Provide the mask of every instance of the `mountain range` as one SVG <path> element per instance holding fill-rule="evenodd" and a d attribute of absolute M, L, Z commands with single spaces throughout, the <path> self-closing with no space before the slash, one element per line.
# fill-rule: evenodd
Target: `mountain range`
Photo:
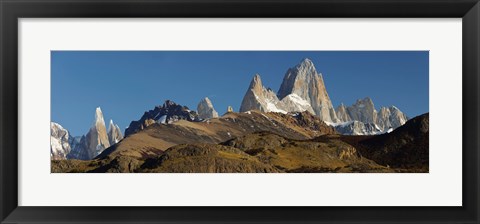
<path fill-rule="evenodd" d="M 321 73 L 318 73 L 312 61 L 308 59 L 304 59 L 299 64 L 292 68 L 289 68 L 284 76 L 283 81 L 277 94 L 272 89 L 264 87 L 259 74 L 255 74 L 250 84 L 244 97 L 240 108 L 240 112 L 254 110 L 258 110 L 264 112 L 278 112 L 282 113 L 303 111 L 307 111 L 315 115 L 328 124 L 336 128 L 339 133 L 351 135 L 368 135 L 385 133 L 399 127 L 404 124 L 408 119 L 406 115 L 394 106 L 380 108 L 378 113 L 372 101 L 369 97 L 362 99 L 358 99 L 355 104 L 347 107 L 342 104 L 335 110 L 329 96 Z"/>
<path fill-rule="evenodd" d="M 123 134 L 120 128 L 111 119 L 107 131 L 100 106 L 95 111 L 95 120 L 86 135 L 72 137 L 68 131 L 59 124 L 51 122 L 51 148 L 52 172 L 414 172 L 428 172 L 428 114 L 417 117 L 410 122 L 408 117 L 395 106 L 382 107 L 377 111 L 371 98 L 367 97 L 358 100 L 351 106 L 340 105 L 335 109 L 330 99 L 321 73 L 317 71 L 312 61 L 304 58 L 299 64 L 287 70 L 278 92 L 264 86 L 259 73 L 254 75 L 242 100 L 239 112 L 234 112 L 230 105 L 225 115 L 219 116 L 208 96 L 200 100 L 195 111 L 169 100 L 144 113 L 139 120 L 132 121 Z"/>
<path fill-rule="evenodd" d="M 73 159 L 88 160 L 92 159 L 101 153 L 105 149 L 119 142 L 124 138 L 120 128 L 111 120 L 110 121 L 108 132 L 106 128 L 102 112 L 100 107 L 97 107 L 95 113 L 95 120 L 86 135 L 75 137 L 71 136 L 68 131 L 59 124 L 51 122 L 51 159 Z"/>

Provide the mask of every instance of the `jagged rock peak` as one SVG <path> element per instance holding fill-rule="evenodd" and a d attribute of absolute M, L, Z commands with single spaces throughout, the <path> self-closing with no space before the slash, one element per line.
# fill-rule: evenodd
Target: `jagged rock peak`
<path fill-rule="evenodd" d="M 338 119 L 340 122 L 344 122 L 351 121 L 351 119 L 347 111 L 347 107 L 342 103 L 337 107 L 336 111 L 336 115 Z"/>
<path fill-rule="evenodd" d="M 250 84 L 249 89 L 252 89 L 259 86 L 259 87 L 263 87 L 262 81 L 260 76 L 257 72 L 252 79 L 251 83 Z"/>
<path fill-rule="evenodd" d="M 218 117 L 218 112 L 215 110 L 211 101 L 208 97 L 205 97 L 205 98 L 201 100 L 197 107 L 197 109 L 198 115 L 200 119 L 207 119 L 214 118 Z"/>
<path fill-rule="evenodd" d="M 366 105 L 370 107 L 371 106 L 373 107 L 374 105 L 373 100 L 369 97 L 368 96 L 362 99 L 357 99 L 355 105 L 359 106 L 360 107 L 364 107 L 361 105 Z"/>
<path fill-rule="evenodd" d="M 264 112 L 278 112 L 287 113 L 283 110 L 283 106 L 279 100 L 274 92 L 270 89 L 263 86 L 262 81 L 259 74 L 255 74 L 250 83 L 249 87 L 246 92 L 242 101 L 240 109 L 240 112 L 244 112 L 252 110 L 258 110 Z"/>
<path fill-rule="evenodd" d="M 355 104 L 350 107 L 347 108 L 348 113 L 351 119 L 351 120 L 360 121 L 364 123 L 376 123 L 377 117 L 377 112 L 374 106 L 372 99 L 370 97 L 366 97 L 362 99 L 358 99 Z"/>
<path fill-rule="evenodd" d="M 111 145 L 117 144 L 119 141 L 123 139 L 123 135 L 121 131 L 121 130 L 117 124 L 114 124 L 113 120 L 111 119 L 109 124 L 108 131 L 108 136 L 110 144 Z"/>
<path fill-rule="evenodd" d="M 297 67 L 306 69 L 310 69 L 313 73 L 314 70 L 316 73 L 316 69 L 314 63 L 308 58 L 304 58 L 297 66 Z"/>
<path fill-rule="evenodd" d="M 94 124 L 90 129 L 86 136 L 87 140 L 87 143 L 90 156 L 91 156 L 90 159 L 93 158 L 101 153 L 102 151 L 110 146 L 110 142 L 109 142 L 106 128 L 102 111 L 100 107 L 97 107 L 95 113 L 95 119 Z"/>
<path fill-rule="evenodd" d="M 100 107 L 97 107 L 95 113 L 95 124 L 103 124 L 101 123 L 105 124 L 104 120 L 103 113 Z"/>
<path fill-rule="evenodd" d="M 373 101 L 370 97 L 366 97 L 358 100 L 352 105 L 346 108 L 342 103 L 336 110 L 337 116 L 340 122 L 350 122 L 354 121 L 364 123 L 345 126 L 341 129 L 336 130 L 343 134 L 362 133 L 369 134 L 390 132 L 406 123 L 409 118 L 395 106 L 383 107 L 377 112 L 374 105 Z M 364 130 L 371 130 L 366 132 L 356 131 L 347 131 L 348 128 L 358 128 L 362 126 L 366 126 L 369 125 L 376 128 L 367 128 Z"/>
<path fill-rule="evenodd" d="M 83 136 L 78 141 L 78 136 L 75 140 L 74 148 L 72 150 L 67 156 L 68 159 L 91 160 L 102 152 L 111 145 L 109 139 L 104 120 L 103 114 L 101 108 L 97 107 L 95 111 L 95 118 L 93 124 L 90 128 L 87 134 Z"/>
<path fill-rule="evenodd" d="M 319 116 L 323 120 L 329 122 L 337 122 L 336 114 L 328 94 L 321 74 L 318 73 L 311 59 L 305 58 L 293 68 L 289 68 L 286 73 L 277 95 L 280 100 L 291 94 L 295 94 L 309 103 L 313 109 L 315 115 Z"/>
<path fill-rule="evenodd" d="M 174 106 L 175 106 L 179 105 L 174 102 L 175 101 L 169 100 L 165 100 L 165 101 L 162 106 L 162 107 L 166 108 Z"/>
<path fill-rule="evenodd" d="M 143 116 L 137 121 L 132 121 L 125 131 L 125 137 L 144 129 L 149 126 L 155 123 L 169 124 L 175 122 L 179 120 L 198 121 L 200 120 L 196 111 L 190 110 L 187 106 L 183 106 L 178 104 L 171 100 L 166 100 L 162 106 L 155 106 L 155 108 L 151 110 L 144 112 Z"/>
<path fill-rule="evenodd" d="M 387 107 L 382 107 L 378 113 L 377 118 L 377 122 L 378 126 L 385 130 L 392 129 L 392 130 L 399 127 L 403 125 L 409 120 L 407 116 L 395 106 L 394 106 Z"/>

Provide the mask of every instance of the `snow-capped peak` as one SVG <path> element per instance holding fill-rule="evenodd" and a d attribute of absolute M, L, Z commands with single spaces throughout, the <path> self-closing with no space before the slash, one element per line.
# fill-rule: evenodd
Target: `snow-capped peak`
<path fill-rule="evenodd" d="M 305 58 L 297 65 L 300 66 L 306 66 L 315 68 L 313 63 L 309 58 Z"/>
<path fill-rule="evenodd" d="M 208 97 L 206 97 L 198 104 L 197 109 L 198 115 L 200 119 L 206 119 L 218 117 L 218 113 L 214 108 L 212 103 Z"/>
<path fill-rule="evenodd" d="M 68 131 L 59 124 L 54 122 L 51 122 L 50 128 L 51 132 L 50 141 L 51 146 L 50 151 L 51 159 L 56 160 L 61 160 L 66 159 L 68 152 L 69 154 L 71 150 L 70 141 L 70 135 Z"/>
<path fill-rule="evenodd" d="M 96 108 L 95 119 L 95 125 L 99 124 L 103 124 L 103 125 L 105 124 L 103 115 L 102 111 L 100 107 L 98 107 Z"/>
<path fill-rule="evenodd" d="M 122 139 L 123 139 L 123 135 L 118 125 L 115 124 L 111 118 L 109 124 L 108 133 L 107 131 L 108 138 L 110 145 L 113 145 L 117 143 Z"/>

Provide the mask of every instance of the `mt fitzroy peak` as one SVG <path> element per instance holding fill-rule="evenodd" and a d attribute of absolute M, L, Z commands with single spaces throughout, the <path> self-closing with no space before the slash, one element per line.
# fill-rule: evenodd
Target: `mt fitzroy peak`
<path fill-rule="evenodd" d="M 245 95 L 241 105 L 240 112 L 256 109 L 265 112 L 300 112 L 307 111 L 319 117 L 324 121 L 331 122 L 338 122 L 335 111 L 328 95 L 322 76 L 316 70 L 311 59 L 304 59 L 299 64 L 292 68 L 288 69 L 285 75 L 277 95 L 270 89 L 264 87 L 258 74 L 255 75 Z"/>
<path fill-rule="evenodd" d="M 337 131 L 343 134 L 379 134 L 390 131 L 404 124 L 408 120 L 407 116 L 394 106 L 388 107 L 382 107 L 378 113 L 375 108 L 372 100 L 368 97 L 358 100 L 354 105 L 347 107 L 342 104 L 335 110 L 326 89 L 323 79 L 322 74 L 318 73 L 313 63 L 310 59 L 306 58 L 293 68 L 289 68 L 284 77 L 277 95 L 269 88 L 264 87 L 259 74 L 254 76 L 244 97 L 240 108 L 240 112 L 245 112 L 251 110 L 258 110 L 264 112 L 279 112 L 283 113 L 292 112 L 300 112 L 307 111 L 329 124 L 336 127 Z"/>
<path fill-rule="evenodd" d="M 321 74 L 318 73 L 313 63 L 310 59 L 306 58 L 302 60 L 302 62 L 294 67 L 289 69 L 285 75 L 277 95 L 280 100 L 291 94 L 295 94 L 309 103 L 316 115 L 324 121 L 331 122 L 337 122 L 336 114 L 333 106 L 328 94 Z"/>

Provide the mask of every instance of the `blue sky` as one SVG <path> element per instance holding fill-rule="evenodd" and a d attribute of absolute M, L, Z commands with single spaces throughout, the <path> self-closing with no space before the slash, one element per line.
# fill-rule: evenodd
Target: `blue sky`
<path fill-rule="evenodd" d="M 341 103 L 351 106 L 358 98 L 371 97 L 377 109 L 383 106 L 394 105 L 411 117 L 428 112 L 429 98 L 429 53 L 425 51 L 51 51 L 51 111 L 52 121 L 59 123 L 75 136 L 85 134 L 93 123 L 96 106 L 101 106 L 104 115 L 106 126 L 111 118 L 124 130 L 132 120 L 137 120 L 147 111 L 169 99 L 195 110 L 199 101 L 207 95 L 212 101 L 216 110 L 221 114 L 225 113 L 229 104 L 237 111 L 251 80 L 255 73 L 259 73 L 265 86 L 277 91 L 288 68 L 293 67 L 306 57 L 312 60 L 318 72 L 322 73 L 329 95 L 335 108 Z"/>

